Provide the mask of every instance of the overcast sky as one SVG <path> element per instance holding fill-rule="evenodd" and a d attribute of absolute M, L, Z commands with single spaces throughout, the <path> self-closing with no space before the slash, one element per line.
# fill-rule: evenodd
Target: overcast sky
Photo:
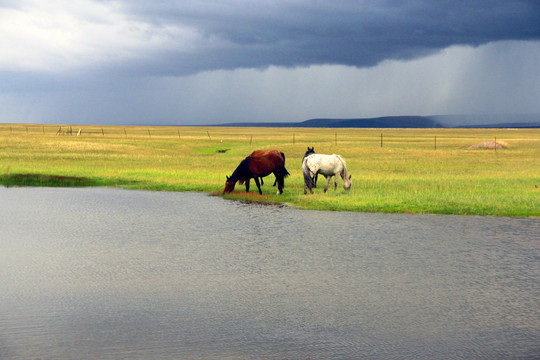
<path fill-rule="evenodd" d="M 342 118 L 412 115 L 519 113 L 540 113 L 540 1 L 411 0 L 407 1 L 277 1 L 67 0 L 0 0 L 0 122 L 71 124 L 211 124 L 229 122 L 289 122 L 321 117 Z"/>

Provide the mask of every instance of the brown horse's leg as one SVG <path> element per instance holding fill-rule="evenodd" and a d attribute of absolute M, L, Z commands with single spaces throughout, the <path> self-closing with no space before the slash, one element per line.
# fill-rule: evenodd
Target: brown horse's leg
<path fill-rule="evenodd" d="M 247 192 L 249 192 L 250 184 L 250 179 L 248 178 L 245 182 L 246 193 Z"/>
<path fill-rule="evenodd" d="M 278 184 L 278 192 L 277 192 L 279 195 L 283 193 L 284 183 L 284 175 L 280 173 L 278 174 L 276 174 L 276 180 Z"/>
<path fill-rule="evenodd" d="M 262 191 L 260 185 L 259 179 L 258 177 L 254 177 L 255 182 L 259 191 L 259 194 L 262 195 Z"/>

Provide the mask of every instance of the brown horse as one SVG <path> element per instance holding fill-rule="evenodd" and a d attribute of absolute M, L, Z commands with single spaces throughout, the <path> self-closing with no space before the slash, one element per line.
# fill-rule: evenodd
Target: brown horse
<path fill-rule="evenodd" d="M 223 193 L 228 193 L 233 192 L 236 182 L 245 183 L 246 188 L 246 192 L 249 192 L 250 179 L 253 178 L 258 188 L 260 194 L 262 194 L 259 179 L 272 173 L 276 176 L 276 180 L 278 185 L 278 194 L 283 193 L 284 182 L 284 178 L 290 174 L 285 167 L 285 155 L 281 152 L 277 150 L 256 150 L 243 160 L 235 170 L 231 176 L 226 178 L 227 179 Z"/>
<path fill-rule="evenodd" d="M 248 156 L 253 157 L 258 157 L 263 156 L 273 150 L 255 150 Z M 259 181 L 261 186 L 265 184 L 264 183 L 263 177 L 260 177 Z M 240 179 L 238 183 L 240 185 L 244 184 L 245 180 L 246 179 Z M 277 182 L 277 177 L 275 181 L 272 186 L 276 186 Z M 248 179 L 247 179 L 248 181 L 250 180 Z M 249 184 L 248 187 L 249 189 Z"/>

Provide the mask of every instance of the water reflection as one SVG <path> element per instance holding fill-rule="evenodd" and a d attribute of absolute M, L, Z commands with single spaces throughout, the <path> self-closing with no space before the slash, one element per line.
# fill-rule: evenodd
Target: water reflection
<path fill-rule="evenodd" d="M 540 220 L 534 219 L 366 214 L 299 211 L 283 207 L 249 205 L 193 193 L 138 192 L 95 188 L 86 189 L 0 188 L 0 359 L 292 359 L 403 359 L 538 358 L 540 354 L 540 283 Z"/>

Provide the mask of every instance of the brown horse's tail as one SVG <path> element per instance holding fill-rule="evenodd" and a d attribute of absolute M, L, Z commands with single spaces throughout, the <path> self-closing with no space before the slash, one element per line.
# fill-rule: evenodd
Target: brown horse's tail
<path fill-rule="evenodd" d="M 282 151 L 281 154 L 283 158 L 284 161 L 283 166 L 283 177 L 286 177 L 290 175 L 290 174 L 285 167 L 285 155 Z"/>
<path fill-rule="evenodd" d="M 284 178 L 289 176 L 290 174 L 286 168 L 284 166 L 283 169 L 282 173 Z"/>

